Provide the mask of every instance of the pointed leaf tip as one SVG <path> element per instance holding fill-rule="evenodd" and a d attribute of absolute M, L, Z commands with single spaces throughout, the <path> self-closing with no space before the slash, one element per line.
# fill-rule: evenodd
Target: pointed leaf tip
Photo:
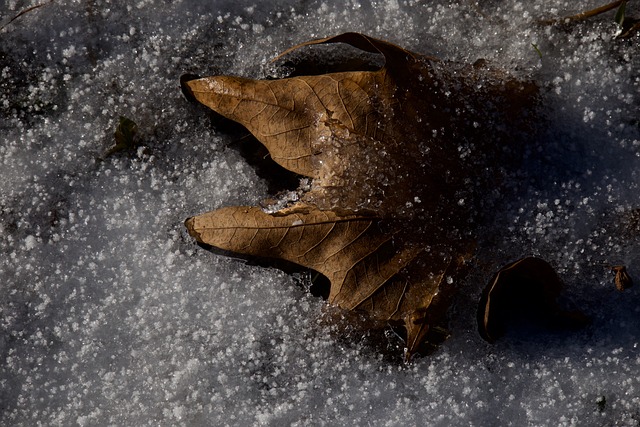
<path fill-rule="evenodd" d="M 195 218 L 197 217 L 191 217 L 186 220 L 185 220 L 184 224 L 190 236 L 191 236 L 198 242 L 203 244 L 200 232 L 198 232 L 195 228 Z"/>
<path fill-rule="evenodd" d="M 188 74 L 183 74 L 180 78 L 180 82 L 181 90 L 183 94 L 188 101 L 192 103 L 197 103 L 198 101 L 194 95 L 188 83 L 188 82 L 201 78 L 195 74 L 190 74 L 186 73 Z"/>

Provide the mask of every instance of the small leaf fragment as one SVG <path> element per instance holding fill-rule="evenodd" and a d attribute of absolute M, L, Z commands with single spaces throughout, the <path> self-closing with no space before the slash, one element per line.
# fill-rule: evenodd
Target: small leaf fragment
<path fill-rule="evenodd" d="M 588 320 L 582 313 L 575 311 L 563 311 L 557 303 L 563 284 L 553 268 L 544 260 L 534 257 L 526 257 L 509 264 L 498 271 L 493 277 L 483 292 L 478 311 L 478 323 L 480 335 L 489 342 L 493 342 L 505 333 L 511 323 L 518 322 L 541 324 L 545 326 L 556 326 L 573 328 L 583 326 Z"/>
<path fill-rule="evenodd" d="M 114 133 L 115 145 L 106 151 L 102 158 L 105 159 L 110 156 L 119 152 L 131 150 L 137 147 L 139 143 L 137 136 L 138 130 L 137 124 L 132 120 L 120 115 L 118 125 Z"/>
<path fill-rule="evenodd" d="M 138 127 L 136 123 L 130 119 L 124 116 L 120 116 L 118 125 L 114 134 L 114 137 L 116 141 L 116 147 L 120 147 L 123 149 L 129 149 L 134 147 L 134 139 L 138 131 Z"/>
<path fill-rule="evenodd" d="M 629 288 L 634 284 L 624 265 L 617 265 L 615 266 L 610 266 L 611 271 L 615 274 L 614 281 L 616 287 L 619 291 L 623 291 Z"/>

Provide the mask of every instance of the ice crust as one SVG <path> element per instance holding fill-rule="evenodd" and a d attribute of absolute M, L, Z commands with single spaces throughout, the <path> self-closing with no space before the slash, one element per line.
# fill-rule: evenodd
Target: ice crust
<path fill-rule="evenodd" d="M 581 12 L 600 3 L 545 1 L 462 2 L 398 0 L 376 1 L 127 1 L 57 1 L 25 14 L 0 32 L 0 425 L 382 425 L 637 425 L 640 420 L 640 307 L 637 288 L 618 294 L 603 263 L 621 263 L 640 282 L 640 231 L 625 224 L 626 213 L 640 206 L 640 131 L 638 120 L 640 93 L 639 38 L 619 42 L 612 13 L 566 28 L 535 26 L 538 19 Z M 450 338 L 432 354 L 405 366 L 389 360 L 357 334 L 344 338 L 323 320 L 323 301 L 311 295 L 294 276 L 202 250 L 184 233 L 183 219 L 225 205 L 254 204 L 268 196 L 267 185 L 235 148 L 243 140 L 238 131 L 224 132 L 212 125 L 204 110 L 189 104 L 181 95 L 178 80 L 184 72 L 262 77 L 274 56 L 293 44 L 346 31 L 358 31 L 447 59 L 470 62 L 481 58 L 537 81 L 543 90 L 543 144 L 529 149 L 530 169 L 522 173 L 532 184 L 502 204 L 491 224 L 481 231 L 483 249 L 450 314 Z M 549 259 L 566 281 L 569 299 L 592 317 L 592 325 L 575 334 L 539 335 L 516 334 L 491 346 L 478 337 L 474 319 L 477 299 L 492 270 L 528 253 Z M 138 149 L 104 158 L 121 114 L 139 124 L 141 145 Z M 0 24 L 36 2 L 10 1 L 0 7 Z M 637 5 L 628 4 L 628 14 L 638 16 Z"/>

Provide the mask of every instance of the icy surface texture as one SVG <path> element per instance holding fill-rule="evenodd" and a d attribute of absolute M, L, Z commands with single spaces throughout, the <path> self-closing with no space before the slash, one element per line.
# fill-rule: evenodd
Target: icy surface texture
<path fill-rule="evenodd" d="M 637 288 L 618 294 L 603 263 L 627 264 L 632 275 L 640 273 L 639 219 L 629 214 L 640 206 L 639 40 L 618 41 L 612 13 L 569 27 L 536 26 L 536 20 L 573 14 L 597 6 L 599 2 L 515 1 L 464 2 L 396 0 L 376 1 L 115 1 L 104 0 L 53 2 L 6 24 L 11 17 L 37 2 L 9 0 L 0 10 L 0 129 L 0 425 L 516 425 L 637 425 L 640 419 L 639 297 Z M 405 367 L 388 360 L 358 337 L 344 339 L 321 319 L 324 305 L 290 275 L 203 251 L 186 236 L 182 224 L 185 217 L 225 205 L 254 204 L 268 196 L 268 186 L 236 149 L 245 135 L 240 131 L 223 132 L 212 125 L 204 111 L 184 101 L 177 81 L 182 73 L 263 76 L 270 58 L 296 42 L 354 30 L 395 42 L 415 51 L 469 63 L 483 57 L 520 75 L 534 78 L 543 90 L 543 144 L 530 150 L 532 183 L 495 213 L 495 223 L 482 232 L 482 248 L 475 273 L 465 283 L 451 312 L 450 339 L 433 354 Z M 493 269 L 529 253 L 549 259 L 567 283 L 569 296 L 593 318 L 592 325 L 576 334 L 531 336 L 521 333 L 490 346 L 478 337 L 474 319 L 477 297 Z M 139 147 L 104 158 L 121 114 L 138 123 Z M 627 13 L 638 15 L 637 7 L 630 4 Z"/>

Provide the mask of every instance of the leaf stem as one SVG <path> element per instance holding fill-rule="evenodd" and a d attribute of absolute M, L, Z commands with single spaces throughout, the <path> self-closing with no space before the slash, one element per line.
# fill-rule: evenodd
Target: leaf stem
<path fill-rule="evenodd" d="M 565 23 L 582 21 L 597 15 L 601 14 L 618 7 L 627 0 L 617 0 L 607 4 L 578 14 L 560 18 L 555 18 L 544 20 L 539 21 L 538 24 L 543 25 L 552 25 L 558 23 Z"/>
<path fill-rule="evenodd" d="M 618 36 L 615 38 L 622 39 L 623 39 L 631 37 L 635 32 L 640 30 L 640 21 L 639 21 L 635 23 L 635 24 Z"/>
<path fill-rule="evenodd" d="M 54 0 L 49 0 L 46 2 L 40 3 L 22 10 L 17 14 L 6 22 L 0 25 L 0 31 L 2 30 L 14 21 L 23 15 L 34 10 L 46 5 L 54 2 Z"/>

